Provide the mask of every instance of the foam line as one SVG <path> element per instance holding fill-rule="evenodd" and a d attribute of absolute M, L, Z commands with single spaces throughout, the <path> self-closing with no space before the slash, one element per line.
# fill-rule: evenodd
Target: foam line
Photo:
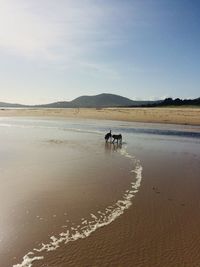
<path fill-rule="evenodd" d="M 34 261 L 39 261 L 44 259 L 44 256 L 40 256 L 44 252 L 48 252 L 53 251 L 60 247 L 61 244 L 66 244 L 75 241 L 79 239 L 83 239 L 89 236 L 95 231 L 100 228 L 110 224 L 120 216 L 132 205 L 132 200 L 135 195 L 138 191 L 141 184 L 142 176 L 142 167 L 139 160 L 127 153 L 126 149 L 121 149 L 120 151 L 122 155 L 133 160 L 135 167 L 131 172 L 133 172 L 136 174 L 133 180 L 130 185 L 130 189 L 126 190 L 122 198 L 112 205 L 110 205 L 103 211 L 99 211 L 95 214 L 90 214 L 91 219 L 86 220 L 85 218 L 81 218 L 79 225 L 70 229 L 65 232 L 61 232 L 57 237 L 51 235 L 49 243 L 43 244 L 39 248 L 35 248 L 30 252 L 27 253 L 23 258 L 22 262 L 12 266 L 15 267 L 32 267 Z"/>

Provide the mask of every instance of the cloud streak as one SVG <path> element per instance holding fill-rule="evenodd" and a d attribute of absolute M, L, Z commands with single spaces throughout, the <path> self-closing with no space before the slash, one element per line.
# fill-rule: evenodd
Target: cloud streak
<path fill-rule="evenodd" d="M 52 60 L 62 59 L 66 60 L 75 56 L 80 56 L 80 54 L 91 49 L 95 49 L 98 45 L 101 46 L 112 45 L 119 40 L 113 37 L 107 29 L 102 27 L 102 21 L 108 21 L 108 16 L 102 6 L 91 4 L 91 1 L 83 1 L 87 4 L 83 4 L 79 1 L 60 1 L 56 2 L 51 0 L 47 1 L 43 0 L 39 1 L 26 0 L 0 0 L 1 7 L 0 10 L 0 48 L 5 50 L 10 53 L 34 59 L 35 58 L 40 58 Z M 108 14 L 112 11 L 108 10 Z"/>

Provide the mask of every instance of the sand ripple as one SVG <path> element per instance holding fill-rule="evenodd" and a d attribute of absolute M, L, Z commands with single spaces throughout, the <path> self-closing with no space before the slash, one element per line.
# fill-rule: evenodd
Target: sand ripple
<path fill-rule="evenodd" d="M 77 240 L 86 238 L 98 229 L 111 223 L 120 216 L 132 205 L 132 200 L 135 195 L 138 191 L 141 184 L 142 176 L 142 167 L 139 160 L 132 156 L 127 153 L 126 149 L 121 149 L 120 152 L 122 155 L 128 158 L 133 161 L 134 168 L 131 172 L 135 173 L 133 180 L 130 185 L 129 189 L 127 189 L 122 198 L 112 205 L 107 207 L 104 211 L 99 211 L 95 214 L 90 214 L 90 219 L 81 218 L 80 225 L 73 227 L 65 232 L 61 232 L 57 237 L 51 235 L 49 243 L 43 244 L 38 248 L 33 248 L 33 250 L 27 253 L 23 258 L 22 262 L 12 266 L 15 267 L 31 267 L 34 261 L 44 260 L 43 252 L 48 252 L 53 251 L 60 247 L 61 244 L 66 244 Z"/>

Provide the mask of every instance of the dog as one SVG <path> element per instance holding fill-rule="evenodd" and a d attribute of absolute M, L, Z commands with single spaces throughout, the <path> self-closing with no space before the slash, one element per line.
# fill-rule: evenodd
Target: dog
<path fill-rule="evenodd" d="M 113 145 L 116 140 L 118 144 L 118 142 L 122 143 L 122 135 L 120 134 L 116 135 L 112 135 L 113 140 L 112 143 L 113 143 Z"/>
<path fill-rule="evenodd" d="M 110 131 L 110 132 L 105 135 L 105 140 L 107 143 L 110 138 L 110 142 L 112 137 L 111 130 Z"/>

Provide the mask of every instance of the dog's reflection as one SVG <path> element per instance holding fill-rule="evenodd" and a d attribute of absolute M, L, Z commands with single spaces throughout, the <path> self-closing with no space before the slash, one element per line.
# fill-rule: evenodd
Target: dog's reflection
<path fill-rule="evenodd" d="M 106 142 L 105 145 L 105 150 L 107 153 L 111 153 L 113 151 L 117 151 L 121 149 L 122 147 L 122 143 L 112 143 Z"/>

